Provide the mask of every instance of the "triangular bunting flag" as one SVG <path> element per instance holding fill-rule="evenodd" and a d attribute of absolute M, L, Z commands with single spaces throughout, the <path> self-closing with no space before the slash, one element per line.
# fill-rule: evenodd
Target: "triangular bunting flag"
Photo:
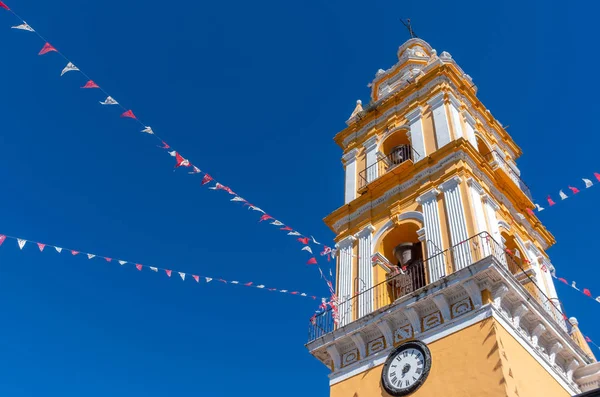
<path fill-rule="evenodd" d="M 79 254 L 79 251 L 71 250 L 72 255 L 75 256 Z"/>
<path fill-rule="evenodd" d="M 171 151 L 169 152 L 168 152 L 170 156 L 175 157 L 177 156 L 177 152 L 175 151 Z"/>
<path fill-rule="evenodd" d="M 317 242 L 315 238 L 312 236 L 311 237 L 312 239 L 315 244 L 320 245 L 322 244 L 318 242 Z"/>
<path fill-rule="evenodd" d="M 572 194 L 576 194 L 580 192 L 579 189 L 571 186 L 567 187 L 574 193 Z"/>
<path fill-rule="evenodd" d="M 13 29 L 25 30 L 26 31 L 35 32 L 35 31 L 31 26 L 24 22 L 25 23 L 15 26 L 10 27 Z"/>
<path fill-rule="evenodd" d="M 574 280 L 571 285 L 571 287 L 577 290 L 580 290 L 576 287 L 576 283 Z"/>
<path fill-rule="evenodd" d="M 176 152 L 175 156 L 176 160 L 176 164 L 174 168 L 178 168 L 182 166 L 187 167 L 191 166 L 190 165 L 190 162 L 186 159 L 183 158 L 180 154 Z"/>
<path fill-rule="evenodd" d="M 555 204 L 555 203 L 551 198 L 549 195 L 547 198 L 547 200 L 550 206 L 554 206 Z"/>
<path fill-rule="evenodd" d="M 240 202 L 245 202 L 246 200 L 238 196 L 237 196 L 233 198 L 229 201 Z"/>
<path fill-rule="evenodd" d="M 311 248 L 308 246 L 303 247 L 301 250 L 304 250 L 310 252 L 311 254 L 313 253 Z"/>
<path fill-rule="evenodd" d="M 582 180 L 583 180 L 586 186 L 586 188 L 590 188 L 593 184 L 591 180 L 583 178 Z"/>
<path fill-rule="evenodd" d="M 69 62 L 68 63 L 64 69 L 62 70 L 61 75 L 62 76 L 66 73 L 72 71 L 79 71 L 79 70 L 73 63 Z"/>
<path fill-rule="evenodd" d="M 589 343 L 592 343 L 592 340 L 587 336 L 585 336 L 585 341 Z"/>
<path fill-rule="evenodd" d="M 262 213 L 265 214 L 265 211 L 264 211 L 258 207 L 251 205 L 250 204 L 249 209 L 252 209 L 253 211 L 257 211 Z"/>
<path fill-rule="evenodd" d="M 163 146 L 156 146 L 162 149 L 169 149 L 170 147 L 166 142 L 162 141 Z"/>
<path fill-rule="evenodd" d="M 591 291 L 588 289 L 584 289 L 583 291 L 583 295 L 584 294 L 589 297 L 592 297 Z"/>
<path fill-rule="evenodd" d="M 118 102 L 110 96 L 108 96 L 104 102 L 100 102 L 100 104 L 105 105 L 118 105 Z"/>
<path fill-rule="evenodd" d="M 2 8 L 6 10 L 10 11 L 10 9 L 4 2 L 0 1 L 0 8 Z"/>
<path fill-rule="evenodd" d="M 213 179 L 209 174 L 205 174 L 201 182 L 201 185 L 203 185 L 207 184 L 213 180 Z"/>
<path fill-rule="evenodd" d="M 527 213 L 531 215 L 534 215 L 534 211 L 533 213 L 532 209 L 528 208 L 526 208 Z"/>
<path fill-rule="evenodd" d="M 192 275 L 192 276 L 197 283 L 199 282 L 199 276 L 197 275 Z"/>
<path fill-rule="evenodd" d="M 568 196 L 561 190 L 560 189 L 559 194 L 561 199 L 564 200 L 568 198 Z"/>
<path fill-rule="evenodd" d="M 124 112 L 120 117 L 125 118 L 137 119 L 137 118 L 132 111 L 133 110 L 128 110 Z"/>
<path fill-rule="evenodd" d="M 239 284 L 239 282 L 237 281 L 231 281 L 231 284 Z"/>
<path fill-rule="evenodd" d="M 45 244 L 41 243 L 38 242 L 37 244 L 39 248 L 40 252 L 44 252 L 43 251 L 45 247 Z"/>
<path fill-rule="evenodd" d="M 181 272 L 178 272 L 183 281 L 185 280 L 185 278 L 186 274 Z"/>
<path fill-rule="evenodd" d="M 290 227 L 288 226 L 284 226 L 286 227 L 280 228 L 280 230 L 285 231 L 290 231 L 294 230 Z"/>
<path fill-rule="evenodd" d="M 310 259 L 309 260 L 307 263 L 307 265 L 316 265 L 317 263 L 316 257 L 315 259 L 314 257 Z"/>
<path fill-rule="evenodd" d="M 120 265 L 124 265 L 128 262 L 126 261 L 120 260 L 118 261 Z"/>
<path fill-rule="evenodd" d="M 281 222 L 277 220 L 274 220 L 276 221 L 269 223 L 272 225 L 278 226 L 282 226 L 285 225 Z"/>
<path fill-rule="evenodd" d="M 271 219 L 272 219 L 274 218 L 269 215 L 266 214 L 262 216 L 261 217 L 259 221 L 260 222 Z"/>
<path fill-rule="evenodd" d="M 223 279 L 218 279 L 218 281 L 223 283 L 227 284 L 227 281 Z"/>
<path fill-rule="evenodd" d="M 3 244 L 6 239 L 6 236 L 4 235 L 0 235 L 0 247 Z"/>
<path fill-rule="evenodd" d="M 158 268 L 156 267 L 149 267 L 150 269 L 151 270 L 155 272 L 158 272 Z"/>
<path fill-rule="evenodd" d="M 171 270 L 165 270 L 165 271 L 169 278 L 170 276 L 171 278 L 172 272 Z"/>
<path fill-rule="evenodd" d="M 309 238 L 307 237 L 301 237 L 303 238 L 298 238 L 297 240 L 302 243 L 306 245 L 308 245 L 309 242 Z"/>
<path fill-rule="evenodd" d="M 280 292 L 285 293 L 289 292 L 287 291 L 289 290 L 280 290 Z"/>
<path fill-rule="evenodd" d="M 38 55 L 43 55 L 48 53 L 49 52 L 58 52 L 51 44 L 47 43 L 45 43 L 45 44 L 41 50 Z"/>
<path fill-rule="evenodd" d="M 256 288 L 263 289 L 266 287 L 263 285 L 259 285 L 257 286 L 256 287 Z"/>
<path fill-rule="evenodd" d="M 302 235 L 298 232 L 296 231 L 292 231 L 288 233 L 288 235 L 293 236 L 300 236 Z"/>
<path fill-rule="evenodd" d="M 558 278 L 558 280 L 562 282 L 567 285 L 568 285 L 568 283 L 566 279 L 562 278 Z"/>
<path fill-rule="evenodd" d="M 135 265 L 137 270 L 142 271 L 143 265 L 139 264 L 137 264 Z"/>
<path fill-rule="evenodd" d="M 17 239 L 19 248 L 22 250 L 24 247 L 27 241 L 23 239 Z"/>
<path fill-rule="evenodd" d="M 211 282 L 213 279 L 209 277 L 205 277 L 207 283 Z"/>
<path fill-rule="evenodd" d="M 244 286 L 252 286 L 253 284 L 253 282 L 247 282 L 249 283 L 245 283 Z"/>
<path fill-rule="evenodd" d="M 80 88 L 85 89 L 93 89 L 100 88 L 96 83 L 91 80 L 89 80 L 85 85 Z"/>
<path fill-rule="evenodd" d="M 594 173 L 594 175 L 599 182 L 600 180 L 600 174 L 598 173 Z"/>
<path fill-rule="evenodd" d="M 59 253 L 63 252 L 62 251 L 62 248 L 60 247 L 55 247 L 56 251 Z"/>
<path fill-rule="evenodd" d="M 198 167 L 194 166 L 193 165 L 193 170 L 187 173 L 190 174 L 196 174 L 201 173 L 201 171 Z"/>
<path fill-rule="evenodd" d="M 140 132 L 142 132 L 150 134 L 154 134 L 154 133 L 151 127 L 147 126 Z"/>
<path fill-rule="evenodd" d="M 300 292 L 295 291 L 294 292 L 290 292 L 290 294 L 295 295 L 296 295 Z"/>
<path fill-rule="evenodd" d="M 112 262 L 112 258 L 107 257 L 103 258 L 108 262 L 110 262 L 108 263 Z"/>
<path fill-rule="evenodd" d="M 538 204 L 535 204 L 536 208 L 538 211 L 539 212 L 543 211 L 545 209 Z"/>
<path fill-rule="evenodd" d="M 89 260 L 90 259 L 91 259 L 95 257 L 95 255 L 93 254 L 87 254 Z"/>

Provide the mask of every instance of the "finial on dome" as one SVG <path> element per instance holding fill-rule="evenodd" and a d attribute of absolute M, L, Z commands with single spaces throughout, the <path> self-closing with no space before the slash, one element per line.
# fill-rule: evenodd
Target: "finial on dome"
<path fill-rule="evenodd" d="M 350 119 L 354 118 L 357 114 L 363 111 L 362 102 L 360 99 L 356 101 L 356 106 L 350 117 Z"/>

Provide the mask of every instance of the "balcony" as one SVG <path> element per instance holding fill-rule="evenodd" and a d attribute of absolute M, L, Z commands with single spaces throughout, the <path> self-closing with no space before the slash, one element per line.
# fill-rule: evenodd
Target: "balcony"
<path fill-rule="evenodd" d="M 385 156 L 381 155 L 377 162 L 368 167 L 364 170 L 359 172 L 358 185 L 359 192 L 365 190 L 368 184 L 383 176 L 384 174 L 392 172 L 397 173 L 401 173 L 404 169 L 401 165 L 407 166 L 412 165 L 414 161 L 418 161 L 421 157 L 408 143 L 394 148 L 389 155 Z"/>
<path fill-rule="evenodd" d="M 421 260 L 404 270 L 396 268 L 389 274 L 386 280 L 365 291 L 356 294 L 351 298 L 339 303 L 336 310 L 330 309 L 312 318 L 309 325 L 308 342 L 312 342 L 374 312 L 382 313 L 397 301 L 410 295 L 415 296 L 428 290 L 432 284 L 429 280 L 428 266 L 443 263 L 451 264 L 455 272 L 469 268 L 474 272 L 475 265 L 484 262 L 484 259 L 493 260 L 507 270 L 510 275 L 517 283 L 521 284 L 528 295 L 535 301 L 537 306 L 551 318 L 557 326 L 567 332 L 567 326 L 559 303 L 549 299 L 532 278 L 532 269 L 528 269 L 522 265 L 519 259 L 514 257 L 510 254 L 487 233 L 483 232 L 453 247 L 426 259 Z M 439 284 L 441 280 L 436 280 L 435 285 Z"/>
<path fill-rule="evenodd" d="M 498 152 L 492 151 L 485 155 L 484 157 L 489 165 L 490 164 L 497 175 L 501 180 L 507 182 L 507 186 L 516 186 L 533 204 L 533 199 L 529 188 Z"/>

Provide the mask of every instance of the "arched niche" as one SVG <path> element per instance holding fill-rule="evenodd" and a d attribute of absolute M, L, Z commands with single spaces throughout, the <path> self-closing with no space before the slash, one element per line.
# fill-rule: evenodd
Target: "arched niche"
<path fill-rule="evenodd" d="M 490 155 L 491 151 L 491 146 L 487 141 L 479 132 L 475 132 L 476 140 L 477 144 L 477 148 L 480 154 L 485 157 Z"/>
<path fill-rule="evenodd" d="M 374 235 L 373 253 L 378 252 L 391 262 L 394 263 L 393 250 L 398 244 L 405 242 L 420 243 L 418 231 L 423 228 L 423 224 L 424 218 L 422 213 L 417 211 L 407 211 L 390 220 L 379 229 Z"/>
<path fill-rule="evenodd" d="M 396 128 L 395 128 L 384 135 L 381 140 L 378 147 L 378 151 L 385 156 L 390 155 L 393 149 L 399 146 L 411 144 L 410 140 L 408 136 L 409 126 L 401 126 Z"/>

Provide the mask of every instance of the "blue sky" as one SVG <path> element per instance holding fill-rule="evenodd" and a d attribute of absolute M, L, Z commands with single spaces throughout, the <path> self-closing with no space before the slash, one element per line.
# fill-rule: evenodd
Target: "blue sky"
<path fill-rule="evenodd" d="M 343 175 L 339 148 L 332 142 L 359 98 L 368 103 L 368 83 L 378 69 L 394 65 L 397 47 L 408 38 L 398 18 L 411 16 L 417 33 L 439 51 L 449 51 L 480 88 L 479 95 L 526 153 L 518 162 L 523 178 L 539 201 L 581 180 L 600 170 L 596 152 L 600 141 L 595 120 L 600 84 L 586 69 L 598 62 L 594 29 L 598 6 L 581 2 L 448 2 L 339 1 L 279 2 L 213 2 L 118 0 L 97 2 L 25 0 L 7 3 L 98 83 L 197 164 L 248 199 L 299 230 L 330 242 L 333 236 L 320 219 L 343 203 Z M 12 396 L 146 396 L 247 395 L 328 396 L 327 369 L 305 351 L 307 322 L 316 305 L 309 299 L 217 284 L 202 285 L 106 263 L 27 247 L 20 253 L 9 240 L 0 250 L 0 300 L 4 302 L 0 332 L 0 392 Z M 16 21 L 6 12 L 0 14 L 1 65 L 0 178 L 3 233 L 197 274 L 250 281 L 324 296 L 326 290 L 295 241 L 257 222 L 255 215 L 230 203 L 222 193 L 201 188 L 197 179 L 172 170 L 173 162 L 130 120 L 118 119 L 119 111 L 100 107 L 101 93 L 78 89 L 85 81 L 75 74 L 58 77 L 65 63 L 55 54 L 37 57 L 41 44 L 34 35 L 9 29 Z M 597 210 L 598 186 L 539 215 L 559 241 L 549 252 L 559 275 L 600 293 L 600 264 L 594 256 L 600 218 Z M 600 341 L 598 303 L 563 285 L 557 286 L 568 314 L 579 318 L 583 332 Z"/>

